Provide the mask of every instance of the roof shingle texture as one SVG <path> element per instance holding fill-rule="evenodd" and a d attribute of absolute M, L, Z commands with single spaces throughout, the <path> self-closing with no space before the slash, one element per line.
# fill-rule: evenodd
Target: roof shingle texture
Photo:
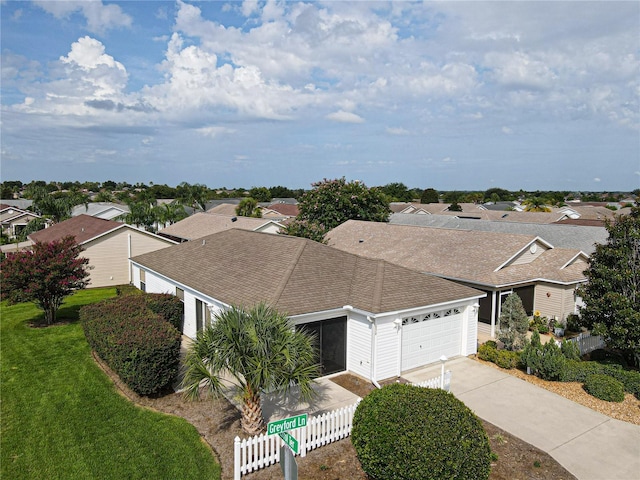
<path fill-rule="evenodd" d="M 224 215 L 220 214 L 199 212 L 169 226 L 159 231 L 159 233 L 190 240 L 197 239 L 215 233 L 233 228 L 237 228 L 245 230 L 255 230 L 266 224 L 270 220 L 249 217 Z"/>
<path fill-rule="evenodd" d="M 577 250 L 561 249 L 549 249 L 532 262 L 524 265 L 503 266 L 536 239 L 536 235 L 525 235 L 411 226 L 350 220 L 328 232 L 327 237 L 329 246 L 345 251 L 371 258 L 382 259 L 417 271 L 485 285 L 499 286 L 522 283 L 541 279 L 564 283 L 584 282 L 586 265 L 583 260 L 563 269 L 567 262 L 581 253 Z"/>
<path fill-rule="evenodd" d="M 347 305 L 375 314 L 444 303 L 481 296 L 481 292 L 434 276 L 424 274 L 379 260 L 368 259 L 301 238 L 231 229 L 178 245 L 135 257 L 133 261 L 147 268 L 227 304 L 250 305 L 265 301 L 289 315 L 295 315 L 341 308 Z"/>
<path fill-rule="evenodd" d="M 73 236 L 78 244 L 81 244 L 96 237 L 122 226 L 124 223 L 99 218 L 84 214 L 82 214 L 51 226 L 42 230 L 30 234 L 28 238 L 35 242 L 50 243 L 48 242 L 58 241 L 67 236 Z"/>

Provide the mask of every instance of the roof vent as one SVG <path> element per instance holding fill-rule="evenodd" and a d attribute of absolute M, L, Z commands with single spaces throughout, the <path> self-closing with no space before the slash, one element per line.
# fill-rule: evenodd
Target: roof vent
<path fill-rule="evenodd" d="M 364 240 L 363 239 L 359 239 L 358 243 L 364 243 Z"/>
<path fill-rule="evenodd" d="M 236 222 L 237 220 L 237 216 L 236 218 L 235 216 L 231 218 L 232 223 L 233 222 Z"/>
<path fill-rule="evenodd" d="M 202 242 L 203 247 L 206 243 L 206 239 L 203 239 Z"/>

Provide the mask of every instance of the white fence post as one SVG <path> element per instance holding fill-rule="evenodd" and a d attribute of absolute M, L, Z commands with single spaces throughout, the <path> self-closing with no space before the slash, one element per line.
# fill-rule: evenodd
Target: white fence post
<path fill-rule="evenodd" d="M 241 480 L 241 460 L 240 462 L 241 447 L 240 449 L 241 441 L 237 435 L 234 440 L 234 480 Z"/>

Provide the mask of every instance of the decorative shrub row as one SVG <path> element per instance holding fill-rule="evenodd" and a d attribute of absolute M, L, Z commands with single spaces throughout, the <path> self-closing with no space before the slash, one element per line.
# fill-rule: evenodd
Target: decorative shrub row
<path fill-rule="evenodd" d="M 168 294 L 146 294 L 144 297 L 146 300 L 148 308 L 160 316 L 171 324 L 181 333 L 183 329 L 183 320 L 184 304 L 179 298 L 174 295 Z"/>
<path fill-rule="evenodd" d="M 566 363 L 560 380 L 566 382 L 576 382 L 585 383 L 587 378 L 592 375 L 606 375 L 613 378 L 621 383 L 625 391 L 631 393 L 640 400 L 640 372 L 632 370 L 626 370 L 619 365 L 611 364 L 605 364 L 594 361 L 579 361 L 569 360 Z"/>
<path fill-rule="evenodd" d="M 478 357 L 483 360 L 492 362 L 504 369 L 511 369 L 521 367 L 521 352 L 504 350 L 498 350 L 495 342 L 489 341 L 478 348 Z"/>
<path fill-rule="evenodd" d="M 425 388 L 402 384 L 391 384 L 371 393 L 360 402 L 354 415 L 351 439 L 364 471 L 373 479 L 487 479 L 490 473 L 491 450 L 488 438 L 480 421 L 471 410 L 451 394 L 442 390 Z"/>
<path fill-rule="evenodd" d="M 147 395 L 158 392 L 172 381 L 178 373 L 181 337 L 179 331 L 161 316 L 154 312 L 152 308 L 162 311 L 173 311 L 173 307 L 166 307 L 169 303 L 165 299 L 151 294 L 136 296 L 121 296 L 83 307 L 80 312 L 80 317 L 86 338 L 90 346 L 129 387 L 138 394 Z"/>
<path fill-rule="evenodd" d="M 590 394 L 595 397 L 606 401 L 621 402 L 624 400 L 624 388 L 622 383 L 608 375 L 602 374 L 591 374 L 586 379 L 584 385 L 584 389 Z"/>

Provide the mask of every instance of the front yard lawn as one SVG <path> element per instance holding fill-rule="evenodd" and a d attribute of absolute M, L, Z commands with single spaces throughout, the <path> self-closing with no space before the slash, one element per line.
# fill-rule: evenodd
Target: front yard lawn
<path fill-rule="evenodd" d="M 79 478 L 126 479 L 220 479 L 220 468 L 207 445 L 201 439 L 195 428 L 184 420 L 137 407 L 117 393 L 110 380 L 94 362 L 77 316 L 80 307 L 115 295 L 115 288 L 80 291 L 66 300 L 59 312 L 58 324 L 44 328 L 33 328 L 43 313 L 30 303 L 8 306 L 5 301 L 0 304 L 0 333 L 2 352 L 0 360 L 0 425 L 2 433 L 0 441 L 0 478 L 23 479 L 75 479 Z"/>

